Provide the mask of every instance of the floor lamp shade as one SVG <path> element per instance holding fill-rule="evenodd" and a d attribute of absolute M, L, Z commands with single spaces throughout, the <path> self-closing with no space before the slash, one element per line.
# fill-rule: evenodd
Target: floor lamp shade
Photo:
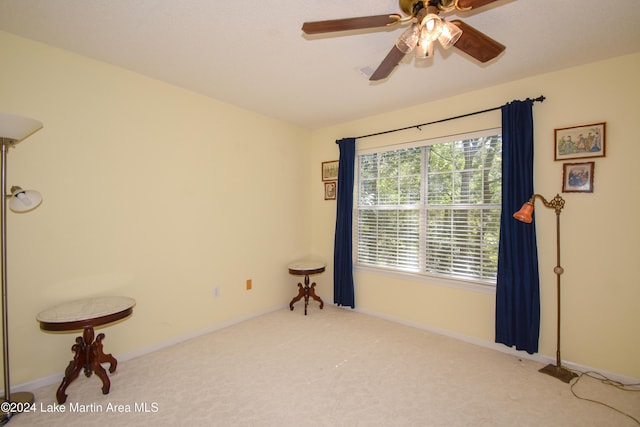
<path fill-rule="evenodd" d="M 38 207 L 42 202 L 42 197 L 39 192 L 32 190 L 24 190 L 20 187 L 15 186 L 11 188 L 11 193 L 9 203 L 9 207 L 13 212 L 20 213 L 28 212 Z"/>
<path fill-rule="evenodd" d="M 7 260 L 7 204 L 14 212 L 26 212 L 36 208 L 43 201 L 39 193 L 31 190 L 26 191 L 19 187 L 15 186 L 11 188 L 11 192 L 7 192 L 7 159 L 9 149 L 39 130 L 43 127 L 42 123 L 33 119 L 4 113 L 0 113 L 1 182 L 0 187 L 2 200 L 0 204 L 0 244 L 1 278 L 2 328 L 3 368 L 4 384 L 4 402 L 27 403 L 33 402 L 34 398 L 33 394 L 28 392 L 11 393 L 9 353 L 8 300 L 7 291 L 8 287 Z M 4 405 L 0 412 L 0 425 L 7 423 L 15 413 L 12 408 L 13 405 Z"/>
<path fill-rule="evenodd" d="M 9 140 L 15 143 L 20 142 L 39 130 L 43 127 L 42 123 L 33 119 L 4 113 L 0 113 L 0 138 Z"/>

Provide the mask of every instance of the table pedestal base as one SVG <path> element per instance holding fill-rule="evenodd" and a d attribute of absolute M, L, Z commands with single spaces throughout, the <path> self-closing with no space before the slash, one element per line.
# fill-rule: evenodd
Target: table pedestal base
<path fill-rule="evenodd" d="M 104 354 L 103 350 L 102 341 L 106 336 L 101 332 L 94 340 L 94 331 L 93 327 L 84 327 L 83 336 L 77 337 L 74 345 L 70 348 L 75 354 L 73 359 L 69 364 L 65 371 L 65 375 L 56 393 L 57 402 L 60 404 L 65 403 L 67 396 L 65 392 L 70 383 L 76 379 L 83 368 L 86 377 L 90 377 L 94 371 L 102 381 L 102 390 L 103 394 L 108 394 L 110 389 L 110 381 L 106 372 L 101 363 L 110 363 L 109 372 L 111 373 L 115 372 L 117 365 L 117 360 L 110 354 Z"/>
<path fill-rule="evenodd" d="M 305 303 L 305 309 L 304 314 L 307 315 L 307 309 L 309 300 L 309 296 L 320 303 L 320 309 L 322 309 L 324 304 L 321 298 L 315 293 L 315 289 L 316 283 L 312 283 L 309 287 L 310 278 L 309 280 L 309 275 L 305 275 L 304 281 L 305 285 L 304 286 L 300 283 L 298 283 L 299 292 L 297 296 L 293 298 L 289 305 L 292 312 L 294 308 L 293 304 L 299 300 L 304 297 Z"/>

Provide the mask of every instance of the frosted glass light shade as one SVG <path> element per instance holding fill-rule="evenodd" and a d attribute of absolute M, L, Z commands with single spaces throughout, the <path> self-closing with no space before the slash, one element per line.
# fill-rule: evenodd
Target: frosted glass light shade
<path fill-rule="evenodd" d="M 11 197 L 9 203 L 9 208 L 13 211 L 18 213 L 31 211 L 39 206 L 42 202 L 42 197 L 39 192 L 32 190 L 24 190 L 21 188 L 16 186 L 11 188 Z"/>
<path fill-rule="evenodd" d="M 439 36 L 438 39 L 441 45 L 446 49 L 447 49 L 454 45 L 462 35 L 462 30 L 456 25 L 449 22 L 444 21 L 443 24 L 442 31 Z"/>
<path fill-rule="evenodd" d="M 427 14 L 422 21 L 420 26 L 421 28 L 421 36 L 424 40 L 426 38 L 432 41 L 436 40 L 440 35 L 443 28 L 443 24 L 441 18 L 435 14 Z"/>
<path fill-rule="evenodd" d="M 15 142 L 19 142 L 41 129 L 44 125 L 42 123 L 34 119 L 4 113 L 0 113 L 0 139 L 8 139 Z"/>
<path fill-rule="evenodd" d="M 421 38 L 416 48 L 415 54 L 417 58 L 428 58 L 433 56 L 434 52 L 434 44 L 431 40 Z"/>
<path fill-rule="evenodd" d="M 420 36 L 420 27 L 414 24 L 408 29 L 403 32 L 397 40 L 395 46 L 402 52 L 406 54 L 412 51 L 416 47 L 418 40 Z"/>

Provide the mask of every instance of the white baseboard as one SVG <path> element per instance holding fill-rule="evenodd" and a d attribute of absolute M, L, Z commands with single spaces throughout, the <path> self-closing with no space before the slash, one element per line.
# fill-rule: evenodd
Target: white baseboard
<path fill-rule="evenodd" d="M 263 311 L 227 321 L 210 327 L 181 336 L 176 337 L 170 340 L 144 348 L 123 354 L 117 355 L 116 359 L 120 362 L 126 361 L 149 354 L 154 352 L 200 336 L 208 334 L 268 313 L 279 310 L 287 305 L 282 305 L 267 309 Z M 11 392 L 23 392 L 30 391 L 53 384 L 60 383 L 64 376 L 63 372 L 16 385 L 11 387 Z"/>
<path fill-rule="evenodd" d="M 538 354 L 532 355 L 523 351 L 519 351 L 501 344 L 486 341 L 447 330 L 430 327 L 403 319 L 368 310 L 340 307 L 342 308 L 355 311 L 401 324 L 459 340 L 465 342 L 498 351 L 518 357 L 546 364 L 555 363 L 555 358 Z M 265 314 L 282 309 L 287 305 L 282 305 L 249 315 L 218 324 L 211 327 L 171 339 L 165 342 L 130 352 L 118 355 L 117 360 L 122 362 L 146 355 L 197 337 L 211 333 Z M 565 367 L 581 372 L 597 372 L 610 379 L 626 384 L 638 384 L 640 380 L 615 373 L 600 370 L 568 361 L 562 361 Z M 32 390 L 60 382 L 64 375 L 60 373 L 13 386 L 12 391 L 16 392 Z"/>
<path fill-rule="evenodd" d="M 446 330 L 430 327 L 403 319 L 368 310 L 359 309 L 355 309 L 355 311 L 401 324 L 441 335 L 450 337 L 458 340 L 512 355 L 519 358 L 536 361 L 545 365 L 556 363 L 556 358 L 540 354 L 531 354 L 508 347 L 502 344 L 487 341 Z M 568 361 L 562 360 L 562 365 L 569 369 L 580 372 L 596 372 L 612 380 L 625 384 L 638 384 L 640 380 L 635 378 L 622 375 L 618 373 L 605 371 Z"/>

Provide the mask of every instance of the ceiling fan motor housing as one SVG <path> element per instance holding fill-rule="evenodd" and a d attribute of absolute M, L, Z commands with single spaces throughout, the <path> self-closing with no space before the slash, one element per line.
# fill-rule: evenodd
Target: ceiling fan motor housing
<path fill-rule="evenodd" d="M 451 9 L 455 4 L 455 0 L 430 0 L 426 1 L 418 0 L 399 0 L 399 5 L 401 10 L 407 15 L 412 16 L 416 15 L 422 9 L 426 7 L 431 6 L 435 7 L 440 10 Z"/>

